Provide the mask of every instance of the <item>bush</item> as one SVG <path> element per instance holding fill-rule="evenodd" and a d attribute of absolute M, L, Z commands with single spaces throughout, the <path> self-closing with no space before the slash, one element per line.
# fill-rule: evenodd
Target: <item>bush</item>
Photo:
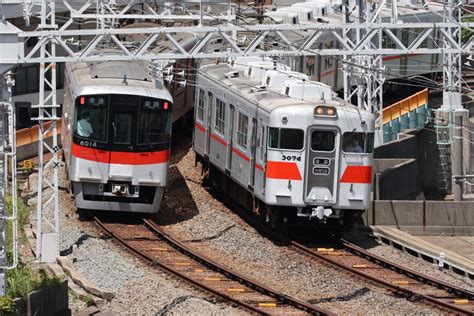
<path fill-rule="evenodd" d="M 44 268 L 37 271 L 26 265 L 21 264 L 16 268 L 8 271 L 7 278 L 7 294 L 6 299 L 21 298 L 21 307 L 26 308 L 26 302 L 27 294 L 34 291 L 45 288 L 52 285 L 57 285 L 63 280 L 58 277 L 48 277 Z M 8 304 L 5 303 L 0 306 L 0 315 L 8 314 Z M 6 309 L 2 309 L 4 305 Z"/>
<path fill-rule="evenodd" d="M 14 315 L 16 314 L 16 310 L 15 305 L 12 299 L 8 297 L 0 297 L 0 315 Z"/>

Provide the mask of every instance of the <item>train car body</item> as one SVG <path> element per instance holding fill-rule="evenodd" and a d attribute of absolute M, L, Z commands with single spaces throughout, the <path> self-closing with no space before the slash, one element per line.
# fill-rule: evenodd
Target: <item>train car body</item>
<path fill-rule="evenodd" d="M 146 72 L 146 66 L 139 62 L 121 62 L 83 63 L 66 64 L 65 89 L 65 98 L 63 109 L 62 143 L 70 180 L 77 207 L 84 209 L 141 212 L 149 213 L 157 211 L 168 180 L 168 174 L 172 117 L 172 97 L 166 88 L 156 86 L 155 82 Z"/>
<path fill-rule="evenodd" d="M 197 157 L 213 182 L 246 207 L 251 207 L 259 214 L 280 214 L 286 218 L 346 219 L 370 206 L 373 154 L 374 116 L 334 96 L 330 87 L 324 84 L 309 81 L 306 75 L 293 72 L 286 66 L 268 61 L 259 62 L 249 58 L 238 58 L 229 64 L 202 66 L 197 76 L 195 115 L 194 147 Z"/>

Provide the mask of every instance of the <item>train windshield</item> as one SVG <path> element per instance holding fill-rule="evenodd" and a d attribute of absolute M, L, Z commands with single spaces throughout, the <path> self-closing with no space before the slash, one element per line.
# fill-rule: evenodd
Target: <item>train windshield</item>
<path fill-rule="evenodd" d="M 171 105 L 169 101 L 131 95 L 97 95 L 95 96 L 81 96 L 77 98 L 74 131 L 74 142 L 80 145 L 115 151 L 136 151 L 141 152 L 168 149 L 170 143 L 171 129 Z"/>
<path fill-rule="evenodd" d="M 374 147 L 374 133 L 349 132 L 343 133 L 343 152 L 348 153 L 373 153 Z"/>
<path fill-rule="evenodd" d="M 169 139 L 171 131 L 171 111 L 169 111 L 169 102 L 160 100 L 142 98 L 141 102 L 139 123 L 138 136 L 138 144 L 159 144 L 166 143 Z"/>
<path fill-rule="evenodd" d="M 106 142 L 107 113 L 108 99 L 106 96 L 93 96 L 83 97 L 85 96 L 79 98 L 76 114 L 76 119 L 75 130 L 77 135 L 88 140 Z"/>

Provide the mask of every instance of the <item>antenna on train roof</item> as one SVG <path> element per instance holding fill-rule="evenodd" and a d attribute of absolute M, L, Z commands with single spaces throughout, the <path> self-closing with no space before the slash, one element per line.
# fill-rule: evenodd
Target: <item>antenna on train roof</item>
<path fill-rule="evenodd" d="M 127 75 L 125 74 L 124 73 L 123 78 L 122 84 L 127 85 L 128 85 L 127 79 Z"/>

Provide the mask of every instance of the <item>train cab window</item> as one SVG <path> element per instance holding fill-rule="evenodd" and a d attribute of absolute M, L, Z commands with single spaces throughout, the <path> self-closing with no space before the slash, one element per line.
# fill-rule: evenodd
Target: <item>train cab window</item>
<path fill-rule="evenodd" d="M 113 121 L 114 141 L 115 144 L 123 144 L 130 145 L 132 141 L 132 133 L 133 113 L 114 113 Z"/>
<path fill-rule="evenodd" d="M 343 152 L 348 153 L 373 153 L 374 147 L 374 135 L 375 134 L 371 133 L 349 132 L 343 133 Z"/>
<path fill-rule="evenodd" d="M 219 99 L 217 97 L 216 99 L 216 109 L 215 126 L 215 130 L 223 135 L 224 135 L 225 127 L 225 103 Z"/>
<path fill-rule="evenodd" d="M 244 149 L 248 148 L 247 147 L 248 141 L 248 117 L 245 115 L 239 112 L 238 119 L 237 140 L 237 144 Z"/>
<path fill-rule="evenodd" d="M 140 111 L 138 144 L 163 144 L 168 142 L 171 134 L 171 116 L 172 112 L 168 101 L 164 101 L 153 99 L 148 99 L 142 98 L 141 103 Z"/>
<path fill-rule="evenodd" d="M 205 96 L 205 92 L 203 89 L 199 89 L 199 96 L 197 110 L 197 119 L 202 122 L 204 118 L 204 108 Z"/>
<path fill-rule="evenodd" d="M 77 98 L 75 128 L 75 133 L 77 136 L 91 140 L 106 142 L 107 102 L 108 104 L 107 97 L 103 96 L 81 96 Z"/>
<path fill-rule="evenodd" d="M 317 130 L 312 132 L 311 137 L 311 149 L 314 151 L 332 152 L 334 150 L 335 146 L 335 139 L 336 135 L 335 132 L 331 131 L 325 131 Z"/>
<path fill-rule="evenodd" d="M 304 131 L 299 129 L 277 128 L 269 128 L 269 138 L 268 143 L 270 148 L 274 149 L 293 150 L 299 150 L 303 149 L 304 145 Z"/>

